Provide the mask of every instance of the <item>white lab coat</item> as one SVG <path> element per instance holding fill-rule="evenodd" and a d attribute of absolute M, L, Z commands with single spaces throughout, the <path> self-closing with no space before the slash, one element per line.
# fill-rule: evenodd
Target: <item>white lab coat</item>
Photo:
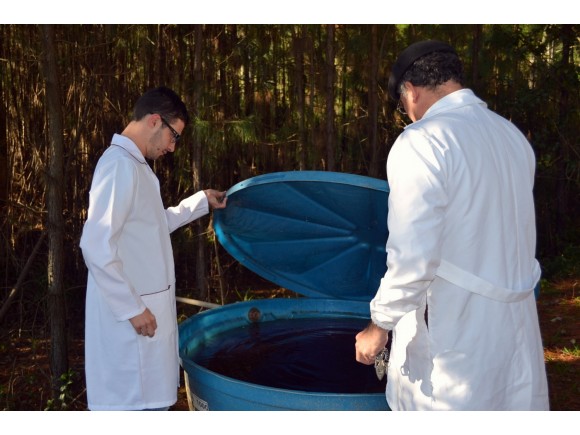
<path fill-rule="evenodd" d="M 175 296 L 175 275 L 170 233 L 177 228 L 208 213 L 208 203 L 204 192 L 199 192 L 181 202 L 179 206 L 165 209 L 160 196 L 159 181 L 134 143 L 125 136 L 114 135 L 111 145 L 102 155 L 95 170 L 90 193 L 89 209 L 80 244 L 89 271 L 86 299 L 85 359 L 88 405 L 91 410 L 133 410 L 166 407 L 176 403 L 179 380 L 179 370 Z M 153 338 L 138 335 L 128 320 L 143 312 L 147 306 L 155 316 L 158 327 Z"/>
<path fill-rule="evenodd" d="M 395 143 L 388 158 L 387 171 L 390 189 L 389 202 L 387 256 L 388 269 L 371 304 L 371 316 L 374 323 L 393 332 L 391 358 L 388 370 L 387 400 L 392 410 L 548 410 L 548 393 L 542 346 L 533 288 L 540 278 L 539 263 L 535 260 L 536 232 L 532 191 L 534 178 L 535 158 L 529 143 L 516 127 L 490 110 L 467 88 L 444 97 L 431 107 L 422 119 L 408 126 Z M 428 327 L 423 317 L 428 303 Z"/>

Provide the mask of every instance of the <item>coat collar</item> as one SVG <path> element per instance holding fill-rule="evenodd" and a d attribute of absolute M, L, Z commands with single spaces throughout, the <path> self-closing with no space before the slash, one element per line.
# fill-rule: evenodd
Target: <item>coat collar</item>
<path fill-rule="evenodd" d="M 429 108 L 421 119 L 404 127 L 406 128 L 415 125 L 427 119 L 444 112 L 465 106 L 478 104 L 487 107 L 487 104 L 475 95 L 471 89 L 464 88 L 451 93 L 440 99 Z"/>
<path fill-rule="evenodd" d="M 120 134 L 114 134 L 113 139 L 112 137 L 111 145 L 115 145 L 120 147 L 125 150 L 140 163 L 147 164 L 145 158 L 137 146 L 132 140 L 127 137 Z"/>
<path fill-rule="evenodd" d="M 458 108 L 463 106 L 476 104 L 480 104 L 486 107 L 486 103 L 484 102 L 476 96 L 471 89 L 464 88 L 451 93 L 440 99 L 427 110 L 422 119 L 424 119 L 446 111 Z"/>

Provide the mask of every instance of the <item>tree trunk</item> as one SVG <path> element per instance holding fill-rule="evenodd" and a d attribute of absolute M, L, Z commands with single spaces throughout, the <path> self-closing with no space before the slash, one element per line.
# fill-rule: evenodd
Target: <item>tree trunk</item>
<path fill-rule="evenodd" d="M 327 163 L 326 167 L 328 171 L 335 171 L 335 136 L 334 119 L 335 115 L 334 104 L 334 96 L 335 68 L 334 63 L 335 59 L 334 48 L 334 25 L 327 25 L 327 52 L 326 65 L 327 69 L 326 92 L 326 153 Z"/>
<path fill-rule="evenodd" d="M 341 162 L 341 170 L 348 172 L 352 172 L 352 161 L 350 149 L 350 145 L 347 140 L 347 104 L 348 100 L 347 89 L 347 70 L 349 57 L 348 54 L 349 52 L 346 48 L 349 37 L 348 29 L 345 25 L 342 30 L 343 31 L 342 44 L 344 48 L 342 57 L 341 88 L 341 150 L 339 158 Z"/>
<path fill-rule="evenodd" d="M 322 93 L 324 88 L 323 82 L 319 84 L 319 75 L 324 68 L 319 66 L 318 58 L 317 47 L 324 47 L 321 38 L 320 25 L 311 31 L 305 24 L 303 33 L 305 44 L 304 46 L 308 61 L 304 64 L 308 66 L 308 73 L 306 76 L 305 96 L 308 95 L 307 101 L 305 121 L 304 125 L 305 137 L 304 141 L 305 157 L 305 169 L 316 169 L 324 153 L 322 149 L 325 145 L 319 139 L 321 128 L 318 121 L 314 118 L 314 114 L 319 113 L 320 109 L 317 105 L 317 90 L 320 89 Z"/>
<path fill-rule="evenodd" d="M 5 62 L 0 62 L 0 216 L 6 216 L 6 211 L 8 200 L 8 175 L 9 171 L 7 158 L 8 154 L 8 143 L 6 123 L 6 119 L 7 113 L 5 103 L 6 105 L 7 98 L 4 94 L 4 78 L 7 77 L 7 73 L 3 70 L 7 67 Z M 0 59 L 6 59 L 8 58 L 5 47 L 5 42 L 3 38 L 0 38 Z M 0 220 L 0 227 L 5 223 Z M 0 264 L 5 264 L 2 260 Z"/>
<path fill-rule="evenodd" d="M 232 106 L 233 114 L 238 118 L 240 118 L 241 102 L 240 79 L 239 72 L 242 66 L 242 58 L 241 58 L 238 46 L 239 42 L 237 25 L 229 25 L 230 33 L 230 45 L 232 48 L 232 67 L 235 73 L 231 77 L 232 82 L 231 89 Z"/>
<path fill-rule="evenodd" d="M 480 86 L 479 59 L 479 53 L 481 52 L 482 38 L 482 24 L 477 24 L 473 26 L 472 56 L 471 57 L 472 81 L 474 87 L 476 91 L 479 91 Z"/>
<path fill-rule="evenodd" d="M 8 201 L 9 197 L 8 192 L 9 169 L 8 164 L 8 157 L 9 153 L 7 127 L 7 110 L 8 92 L 7 85 L 4 78 L 8 76 L 7 72 L 8 68 L 6 62 L 0 61 L 0 233 L 6 236 L 2 238 L 8 238 L 10 232 L 8 222 Z M 11 250 L 8 240 L 2 240 L 0 247 L 0 270 L 4 269 L 3 267 L 7 262 L 8 257 Z M 8 55 L 7 42 L 2 34 L 0 38 L 0 59 L 9 59 Z M 7 288 L 8 282 L 8 275 L 4 273 L 5 278 L 0 283 L 3 287 Z"/>
<path fill-rule="evenodd" d="M 371 27 L 371 48 L 368 96 L 369 102 L 368 116 L 369 136 L 369 143 L 371 159 L 369 166 L 369 176 L 374 177 L 379 177 L 379 162 L 378 143 L 378 83 L 377 79 L 378 71 L 378 27 L 374 23 Z"/>
<path fill-rule="evenodd" d="M 253 61 L 252 54 L 249 47 L 249 44 L 244 44 L 242 51 L 243 55 L 243 66 L 244 64 L 243 72 L 244 94 L 244 115 L 249 116 L 253 114 L 254 110 L 254 89 L 253 74 L 251 75 Z M 250 31 L 249 30 L 249 26 L 246 26 L 246 32 Z"/>
<path fill-rule="evenodd" d="M 570 109 L 570 89 L 578 89 L 578 83 L 571 64 L 571 48 L 574 44 L 575 38 L 572 25 L 563 25 L 560 36 L 562 44 L 562 50 L 560 70 L 563 77 L 559 80 L 560 85 L 559 90 L 558 125 L 560 126 L 559 153 L 556 189 L 557 204 L 555 221 L 557 230 L 556 244 L 557 252 L 562 252 L 565 247 L 568 232 L 567 228 L 569 219 L 569 192 L 568 165 L 570 165 L 571 143 L 576 142 L 577 126 L 574 117 L 577 113 Z"/>
<path fill-rule="evenodd" d="M 299 170 L 304 170 L 306 165 L 305 146 L 306 146 L 305 141 L 306 134 L 305 129 L 305 106 L 304 83 L 304 40 L 302 26 L 298 25 L 293 40 L 295 63 L 294 75 L 295 105 L 296 115 L 298 118 L 298 140 L 297 153 Z"/>
<path fill-rule="evenodd" d="M 226 121 L 230 119 L 232 115 L 230 111 L 230 106 L 229 102 L 230 94 L 228 90 L 228 78 L 229 70 L 227 67 L 227 59 L 230 53 L 229 40 L 229 36 L 225 28 L 218 34 L 218 57 L 220 61 L 218 69 L 219 73 L 219 87 L 220 91 L 219 96 L 220 106 L 220 110 L 223 115 L 224 120 Z"/>
<path fill-rule="evenodd" d="M 64 259 L 63 244 L 64 235 L 63 202 L 64 183 L 63 170 L 64 151 L 62 105 L 61 105 L 54 39 L 54 27 L 50 25 L 42 25 L 44 60 L 43 64 L 46 86 L 46 107 L 48 122 L 49 144 L 49 164 L 47 180 L 47 210 L 48 220 L 47 225 L 49 241 L 48 264 L 48 302 L 51 336 L 50 362 L 52 379 L 53 399 L 58 399 L 61 385 L 61 376 L 68 372 L 68 353 L 66 337 L 66 325 L 65 300 L 63 282 Z"/>
<path fill-rule="evenodd" d="M 203 40 L 203 25 L 197 24 L 194 27 L 194 86 L 193 123 L 199 115 L 202 102 L 203 88 L 202 54 Z M 196 256 L 195 279 L 197 291 L 195 297 L 201 300 L 206 300 L 208 296 L 205 261 L 205 251 L 204 238 L 201 236 L 205 230 L 203 226 L 202 220 L 197 220 L 194 224 L 195 229 L 194 233 L 200 236 L 195 238 L 195 248 Z M 202 139 L 194 130 L 193 141 L 193 154 L 192 171 L 194 192 L 202 189 Z"/>

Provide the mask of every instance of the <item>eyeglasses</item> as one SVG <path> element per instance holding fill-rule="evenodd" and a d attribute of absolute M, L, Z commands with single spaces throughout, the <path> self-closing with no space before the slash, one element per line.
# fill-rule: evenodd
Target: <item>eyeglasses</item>
<path fill-rule="evenodd" d="M 399 113 L 403 115 L 407 115 L 407 113 L 401 100 L 399 98 L 399 100 L 397 104 L 396 109 Z"/>
<path fill-rule="evenodd" d="M 170 141 L 173 143 L 177 143 L 180 139 L 181 136 L 160 114 L 160 118 L 163 124 L 167 126 L 170 130 L 173 136 L 172 140 Z"/>

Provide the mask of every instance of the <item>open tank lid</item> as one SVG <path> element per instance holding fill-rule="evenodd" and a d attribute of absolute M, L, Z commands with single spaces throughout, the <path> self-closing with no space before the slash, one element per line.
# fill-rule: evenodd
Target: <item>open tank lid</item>
<path fill-rule="evenodd" d="M 374 297 L 386 269 L 387 213 L 388 183 L 383 180 L 352 174 L 317 171 L 297 171 L 265 174 L 240 182 L 227 191 L 227 208 L 214 211 L 214 228 L 219 241 L 226 250 L 244 266 L 271 282 L 306 296 L 369 301 Z"/>

